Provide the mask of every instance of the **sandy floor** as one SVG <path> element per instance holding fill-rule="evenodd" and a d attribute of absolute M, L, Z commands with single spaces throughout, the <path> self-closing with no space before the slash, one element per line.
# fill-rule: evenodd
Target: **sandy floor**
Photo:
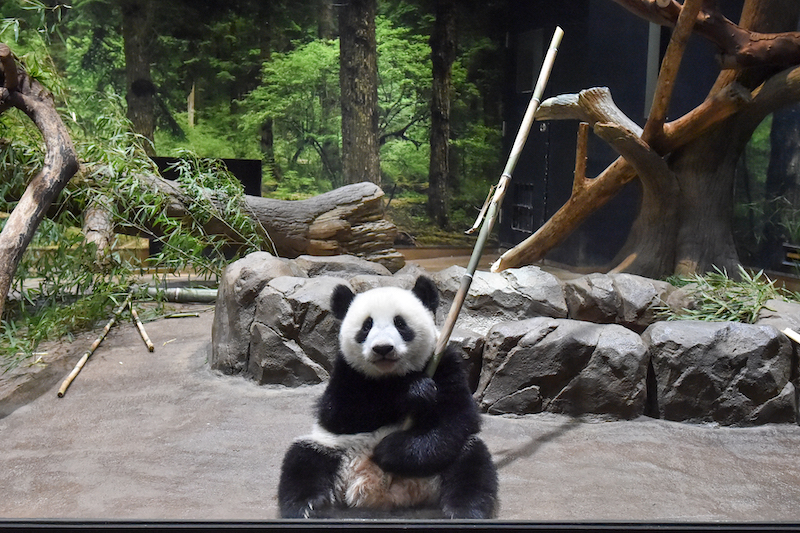
<path fill-rule="evenodd" d="M 149 354 L 131 323 L 116 327 L 61 399 L 56 394 L 63 372 L 41 380 L 41 390 L 30 389 L 26 402 L 15 407 L 5 403 L 7 415 L 0 419 L 0 518 L 232 520 L 272 520 L 276 518 L 275 490 L 282 456 L 292 439 L 310 431 L 312 404 L 322 387 L 289 388 L 257 385 L 240 378 L 219 375 L 207 367 L 213 314 L 207 311 L 197 318 L 161 320 L 146 325 L 157 350 Z M 534 415 L 523 417 L 485 417 L 483 435 L 493 454 L 500 473 L 501 521 L 746 521 L 795 522 L 800 520 L 800 426 L 785 425 L 738 429 L 680 424 L 645 418 L 624 422 L 591 422 L 550 415 Z M 87 341 L 80 338 L 71 359 L 72 364 Z"/>

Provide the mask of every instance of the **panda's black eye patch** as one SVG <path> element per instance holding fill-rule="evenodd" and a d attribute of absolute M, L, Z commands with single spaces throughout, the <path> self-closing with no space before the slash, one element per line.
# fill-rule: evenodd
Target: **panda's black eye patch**
<path fill-rule="evenodd" d="M 414 338 L 414 333 L 405 320 L 402 316 L 398 315 L 394 319 L 394 323 L 395 327 L 400 334 L 402 338 L 405 342 L 411 342 Z"/>
<path fill-rule="evenodd" d="M 373 320 L 371 317 L 367 317 L 362 324 L 361 328 L 356 335 L 355 339 L 359 344 L 365 341 L 369 332 L 372 328 L 373 324 Z"/>

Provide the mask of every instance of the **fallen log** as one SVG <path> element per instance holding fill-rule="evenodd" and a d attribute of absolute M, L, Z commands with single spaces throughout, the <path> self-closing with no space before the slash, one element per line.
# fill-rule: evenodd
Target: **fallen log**
<path fill-rule="evenodd" d="M 315 255 L 320 256 L 348 254 L 381 263 L 394 272 L 404 265 L 404 257 L 393 247 L 398 228 L 384 217 L 384 193 L 378 186 L 370 182 L 363 182 L 344 186 L 308 199 L 292 201 L 245 195 L 245 210 L 266 232 L 278 256 L 292 258 L 302 255 Z M 171 198 L 171 205 L 168 212 L 169 216 L 182 217 L 188 214 L 186 206 L 190 200 L 181 189 L 180 184 L 156 176 L 146 175 L 138 178 Z M 230 234 L 230 228 L 221 221 L 213 219 L 206 224 L 205 230 L 211 234 L 235 236 Z"/>

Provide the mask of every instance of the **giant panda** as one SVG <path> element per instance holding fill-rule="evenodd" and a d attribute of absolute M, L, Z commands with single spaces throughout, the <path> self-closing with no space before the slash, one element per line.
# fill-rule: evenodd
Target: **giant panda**
<path fill-rule="evenodd" d="M 435 284 L 425 276 L 419 277 L 411 291 L 395 287 L 380 287 L 355 295 L 347 285 L 337 285 L 331 297 L 331 311 L 340 321 L 339 350 L 329 382 L 316 406 L 316 422 L 310 435 L 296 439 L 285 453 L 278 488 L 279 512 L 284 519 L 329 516 L 332 509 L 357 508 L 381 512 L 399 508 L 440 508 L 442 516 L 450 518 L 490 518 L 496 513 L 498 484 L 496 470 L 487 447 L 479 437 L 480 417 L 466 380 L 459 353 L 449 348 L 443 355 L 432 379 L 424 372 L 434 350 L 438 334 L 433 317 L 440 298 Z"/>

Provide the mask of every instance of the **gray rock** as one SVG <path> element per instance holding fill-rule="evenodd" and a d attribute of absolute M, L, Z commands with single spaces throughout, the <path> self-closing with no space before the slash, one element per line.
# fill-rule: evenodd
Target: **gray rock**
<path fill-rule="evenodd" d="M 615 290 L 612 279 L 607 275 L 597 273 L 566 281 L 564 285 L 566 302 L 569 310 L 569 317 L 573 319 L 601 323 L 613 323 L 617 315 L 617 309 L 621 306 L 619 296 Z"/>
<path fill-rule="evenodd" d="M 319 256 L 301 255 L 294 260 L 299 267 L 306 271 L 309 277 L 326 276 L 334 276 L 348 279 L 353 276 L 361 274 L 367 274 L 387 276 L 391 276 L 391 271 L 386 267 L 381 264 L 377 263 L 353 256 L 348 255 L 328 256 Z"/>
<path fill-rule="evenodd" d="M 320 383 L 329 377 L 328 372 L 319 364 L 311 360 L 299 346 L 292 340 L 288 340 L 263 323 L 254 322 L 251 331 L 251 349 L 256 356 L 251 357 L 247 369 L 247 376 L 261 384 L 277 384 L 295 387 L 300 385 Z"/>
<path fill-rule="evenodd" d="M 616 323 L 638 332 L 642 331 L 657 319 L 658 310 L 666 306 L 666 301 L 675 288 L 668 283 L 624 273 L 603 274 L 595 273 L 564 282 L 564 290 L 570 318 L 597 323 Z"/>
<path fill-rule="evenodd" d="M 698 304 L 696 297 L 694 296 L 694 292 L 697 288 L 697 283 L 692 283 L 679 288 L 678 288 L 671 292 L 667 299 L 667 305 L 671 313 L 677 315 L 681 315 L 683 311 L 696 309 Z"/>
<path fill-rule="evenodd" d="M 457 347 L 462 356 L 469 386 L 471 391 L 475 391 L 477 387 L 481 371 L 483 351 L 485 340 L 483 336 L 473 331 L 460 328 L 455 328 L 450 336 L 449 345 Z"/>
<path fill-rule="evenodd" d="M 512 325 L 500 324 L 488 333 L 484 357 L 484 368 L 476 395 L 483 410 L 497 412 L 507 408 L 520 409 L 519 405 L 538 406 L 541 410 L 573 415 L 600 414 L 629 419 L 643 414 L 646 398 L 647 350 L 638 335 L 619 325 L 601 325 L 577 321 L 542 317 L 517 322 Z M 534 392 L 539 395 L 541 402 L 536 400 Z M 518 391 L 528 391 L 520 396 Z"/>
<path fill-rule="evenodd" d="M 326 276 L 311 278 L 287 277 L 274 278 L 260 293 L 256 302 L 256 310 L 251 331 L 253 337 L 250 348 L 248 370 L 249 374 L 260 383 L 278 383 L 282 384 L 317 383 L 332 367 L 338 348 L 338 323 L 331 313 L 328 302 L 335 286 L 345 283 L 341 278 Z M 303 372 L 295 372 L 291 378 L 286 377 L 286 369 L 296 370 L 302 368 Z M 274 358 L 280 363 L 273 363 Z"/>
<path fill-rule="evenodd" d="M 212 330 L 212 346 L 210 363 L 211 367 L 226 374 L 241 373 L 246 369 L 250 342 L 250 332 L 255 310 L 255 299 L 266 284 L 275 277 L 284 276 L 305 276 L 304 272 L 292 261 L 275 257 L 267 252 L 256 252 L 234 262 L 227 266 L 220 281 Z"/>
<path fill-rule="evenodd" d="M 351 277 L 347 280 L 354 292 L 359 293 L 367 291 L 379 287 L 392 286 L 409 289 L 413 287 L 413 282 L 401 277 L 393 276 L 383 276 L 368 274 L 362 274 Z"/>
<path fill-rule="evenodd" d="M 414 263 L 408 263 L 400 269 L 394 272 L 393 276 L 397 278 L 409 279 L 416 280 L 419 276 L 423 276 L 432 277 L 432 274 L 422 267 Z"/>
<path fill-rule="evenodd" d="M 491 328 L 485 337 L 482 366 L 479 381 L 475 393 L 476 398 L 482 398 L 486 389 L 497 370 L 523 337 L 530 332 L 528 321 L 500 322 Z"/>
<path fill-rule="evenodd" d="M 697 422 L 715 422 L 725 425 L 796 421 L 796 404 L 793 385 L 789 382 L 792 366 L 792 351 L 787 338 L 771 326 L 724 322 L 672 321 L 653 324 L 645 332 L 642 339 L 648 344 L 656 385 L 656 408 L 661 417 L 671 420 Z"/>
<path fill-rule="evenodd" d="M 617 323 L 640 333 L 650 325 L 656 321 L 659 311 L 663 309 L 669 296 L 675 289 L 672 285 L 666 282 L 624 273 L 610 274 L 620 299 L 620 307 L 617 314 Z"/>
<path fill-rule="evenodd" d="M 788 328 L 800 333 L 800 304 L 781 300 L 768 300 L 760 311 L 756 323 L 758 325 L 770 325 L 781 331 Z"/>
<path fill-rule="evenodd" d="M 542 398 L 540 389 L 536 384 L 522 389 L 502 398 L 488 407 L 488 413 L 493 415 L 512 414 L 520 415 L 541 412 L 542 410 Z"/>
<path fill-rule="evenodd" d="M 560 282 L 556 277 L 534 266 L 528 266 L 517 269 L 510 269 L 500 273 L 493 273 L 485 271 L 476 271 L 459 316 L 458 325 L 484 334 L 493 326 L 499 322 L 523 319 L 538 316 L 567 317 L 566 304 Z M 440 323 L 446 318 L 466 270 L 460 266 L 453 266 L 434 274 L 433 278 L 440 290 L 442 302 L 437 313 L 437 318 Z"/>

